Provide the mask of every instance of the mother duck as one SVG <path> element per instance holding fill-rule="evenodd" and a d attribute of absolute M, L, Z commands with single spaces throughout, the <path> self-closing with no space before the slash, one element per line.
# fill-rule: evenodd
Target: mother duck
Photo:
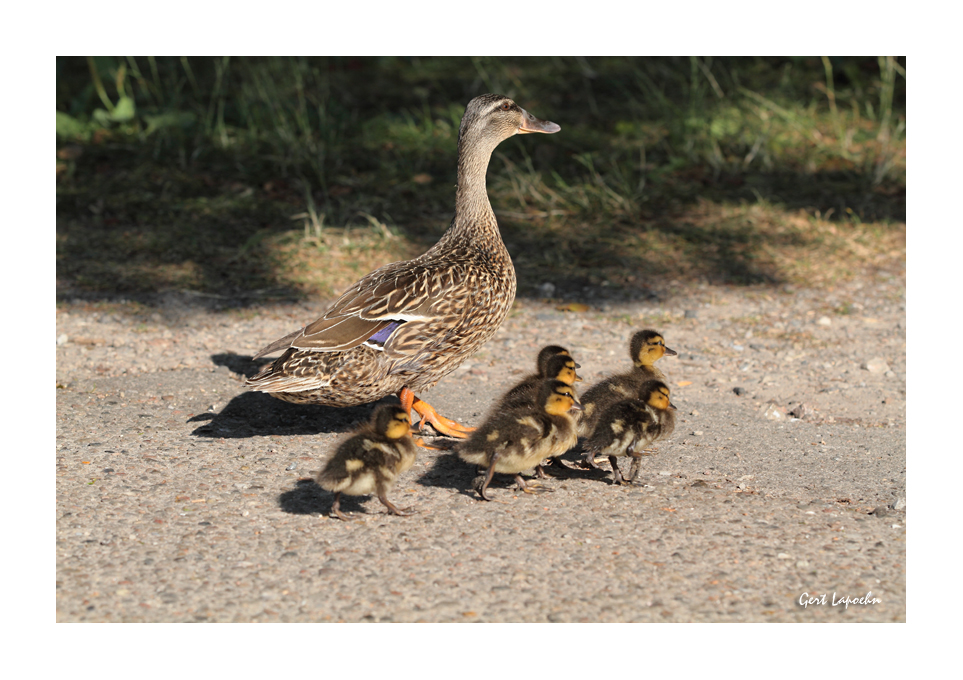
<path fill-rule="evenodd" d="M 502 141 L 516 134 L 559 132 L 560 125 L 537 119 L 504 95 L 485 94 L 470 101 L 459 127 L 455 216 L 446 232 L 430 250 L 413 260 L 390 263 L 365 276 L 343 294 L 320 319 L 264 347 L 254 359 L 282 349 L 284 354 L 247 381 L 247 386 L 289 402 L 345 407 L 371 402 L 396 393 L 408 414 L 413 409 L 439 433 L 465 439 L 471 429 L 438 414 L 434 408 L 416 396 L 449 373 L 488 341 L 502 323 L 515 300 L 516 276 L 486 192 L 486 173 L 493 150 Z"/>

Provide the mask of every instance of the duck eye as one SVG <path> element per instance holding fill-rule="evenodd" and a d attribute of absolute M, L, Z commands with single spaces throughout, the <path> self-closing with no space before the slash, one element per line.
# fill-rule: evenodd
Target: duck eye
<path fill-rule="evenodd" d="M 501 110 L 506 111 L 510 110 L 511 109 L 511 105 L 510 104 L 506 102 L 507 103 L 503 103 L 500 107 Z"/>

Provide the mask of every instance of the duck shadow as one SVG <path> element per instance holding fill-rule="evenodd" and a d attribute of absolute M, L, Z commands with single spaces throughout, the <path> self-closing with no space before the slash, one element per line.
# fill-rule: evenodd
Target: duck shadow
<path fill-rule="evenodd" d="M 334 498 L 334 494 L 323 489 L 312 479 L 299 479 L 296 484 L 295 488 L 284 492 L 278 497 L 278 504 L 281 510 L 286 513 L 302 515 L 331 515 Z M 342 512 L 349 513 L 372 514 L 367 512 L 364 505 L 371 498 L 364 496 L 354 496 L 342 495 L 340 507 Z"/>
<path fill-rule="evenodd" d="M 261 392 L 248 391 L 234 397 L 218 412 L 209 412 L 198 414 L 188 419 L 189 423 L 202 423 L 191 432 L 192 436 L 219 438 L 245 438 L 270 435 L 294 436 L 299 435 L 315 435 L 325 433 L 344 433 L 367 421 L 379 403 L 398 401 L 393 395 L 376 402 L 358 406 L 341 408 L 317 405 L 291 404 Z M 226 367 L 239 376 L 251 375 L 259 369 L 259 365 L 246 356 L 227 353 L 212 355 L 212 361 L 217 365 Z"/>

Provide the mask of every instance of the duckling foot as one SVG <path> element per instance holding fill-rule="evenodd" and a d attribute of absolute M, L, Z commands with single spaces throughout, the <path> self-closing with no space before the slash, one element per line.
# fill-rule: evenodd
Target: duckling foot
<path fill-rule="evenodd" d="M 641 457 L 633 456 L 629 473 L 629 483 L 634 483 L 637 479 L 639 475 L 641 466 Z"/>
<path fill-rule="evenodd" d="M 626 481 L 623 477 L 619 466 L 617 456 L 609 456 L 609 461 L 612 467 L 614 478 L 614 483 L 620 485 L 629 484 L 630 482 Z"/>
<path fill-rule="evenodd" d="M 493 499 L 487 495 L 487 488 L 493 476 L 495 464 L 498 458 L 497 452 L 493 457 L 491 462 L 484 476 L 476 478 L 473 482 L 473 487 L 477 489 L 482 499 L 488 501 L 492 501 Z"/>
<path fill-rule="evenodd" d="M 381 494 L 377 497 L 388 510 L 389 514 L 401 516 L 407 516 L 418 512 L 411 507 L 403 509 L 398 508 L 388 500 L 384 494 Z"/>
<path fill-rule="evenodd" d="M 543 486 L 537 482 L 526 482 L 520 475 L 516 475 L 515 478 L 517 485 L 522 492 L 529 494 L 537 494 L 556 491 L 555 489 Z"/>
<path fill-rule="evenodd" d="M 594 469 L 601 469 L 595 461 L 595 455 L 591 452 L 586 452 L 580 462 L 583 468 Z"/>
<path fill-rule="evenodd" d="M 350 521 L 349 517 L 340 511 L 340 492 L 336 492 L 333 504 L 332 503 L 331 514 L 337 517 L 343 521 Z"/>

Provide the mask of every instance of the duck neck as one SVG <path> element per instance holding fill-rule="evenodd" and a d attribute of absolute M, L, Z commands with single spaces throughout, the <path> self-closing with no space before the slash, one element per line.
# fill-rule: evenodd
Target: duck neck
<path fill-rule="evenodd" d="M 455 215 L 448 233 L 449 237 L 466 239 L 478 243 L 502 243 L 496 220 L 487 193 L 486 174 L 494 147 L 484 139 L 467 141 L 461 137 L 459 146 Z"/>

